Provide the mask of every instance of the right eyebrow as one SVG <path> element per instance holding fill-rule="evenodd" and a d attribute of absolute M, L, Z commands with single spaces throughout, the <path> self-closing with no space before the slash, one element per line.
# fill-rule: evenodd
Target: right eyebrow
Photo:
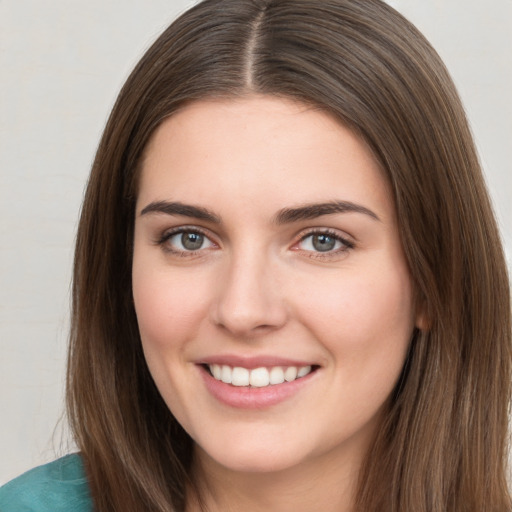
<path fill-rule="evenodd" d="M 141 210 L 140 216 L 146 215 L 152 213 L 161 213 L 173 216 L 177 215 L 194 218 L 211 222 L 215 224 L 220 224 L 221 220 L 219 217 L 207 209 L 202 207 L 184 204 L 179 202 L 160 201 L 156 201 L 150 203 Z"/>

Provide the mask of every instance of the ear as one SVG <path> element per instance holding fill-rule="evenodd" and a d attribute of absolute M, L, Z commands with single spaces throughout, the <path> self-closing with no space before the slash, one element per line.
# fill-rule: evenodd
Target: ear
<path fill-rule="evenodd" d="M 428 331 L 431 326 L 431 321 L 430 316 L 427 312 L 427 307 L 426 302 L 423 298 L 417 302 L 415 321 L 415 327 L 422 331 Z"/>

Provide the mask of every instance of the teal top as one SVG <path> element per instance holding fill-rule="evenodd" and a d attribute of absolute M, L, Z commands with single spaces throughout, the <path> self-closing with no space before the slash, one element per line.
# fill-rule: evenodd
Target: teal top
<path fill-rule="evenodd" d="M 93 512 L 93 507 L 82 459 L 79 454 L 71 454 L 45 465 L 33 469 L 9 482 L 0 488 L 0 512 Z"/>

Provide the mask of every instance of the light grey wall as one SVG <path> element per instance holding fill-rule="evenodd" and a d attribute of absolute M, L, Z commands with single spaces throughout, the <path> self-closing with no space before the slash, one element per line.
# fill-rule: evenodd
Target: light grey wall
<path fill-rule="evenodd" d="M 194 2 L 185 0 L 1 0 L 0 8 L 0 347 L 0 484 L 30 467 L 50 460 L 67 449 L 66 443 L 61 444 L 60 428 L 53 434 L 62 410 L 65 348 L 68 325 L 68 302 L 73 239 L 84 185 L 103 125 L 121 84 L 142 52 L 175 15 Z M 493 0 L 492 7 L 480 0 L 390 0 L 392 4 L 413 21 L 431 40 L 452 72 L 468 111 L 510 256 L 512 248 L 512 61 L 512 1 Z"/>

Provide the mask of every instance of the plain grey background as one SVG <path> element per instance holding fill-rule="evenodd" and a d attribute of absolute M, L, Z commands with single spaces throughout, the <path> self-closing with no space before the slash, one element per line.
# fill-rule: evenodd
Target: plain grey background
<path fill-rule="evenodd" d="M 49 461 L 70 449 L 63 422 L 58 422 L 62 414 L 69 293 L 74 235 L 84 186 L 102 129 L 118 91 L 127 75 L 143 52 L 161 31 L 176 15 L 195 2 L 188 0 L 0 0 L 0 427 L 0 484 L 35 465 Z M 417 25 L 432 42 L 450 69 L 466 106 L 504 237 L 510 267 L 512 247 L 512 0 L 388 0 L 391 4 Z"/>

